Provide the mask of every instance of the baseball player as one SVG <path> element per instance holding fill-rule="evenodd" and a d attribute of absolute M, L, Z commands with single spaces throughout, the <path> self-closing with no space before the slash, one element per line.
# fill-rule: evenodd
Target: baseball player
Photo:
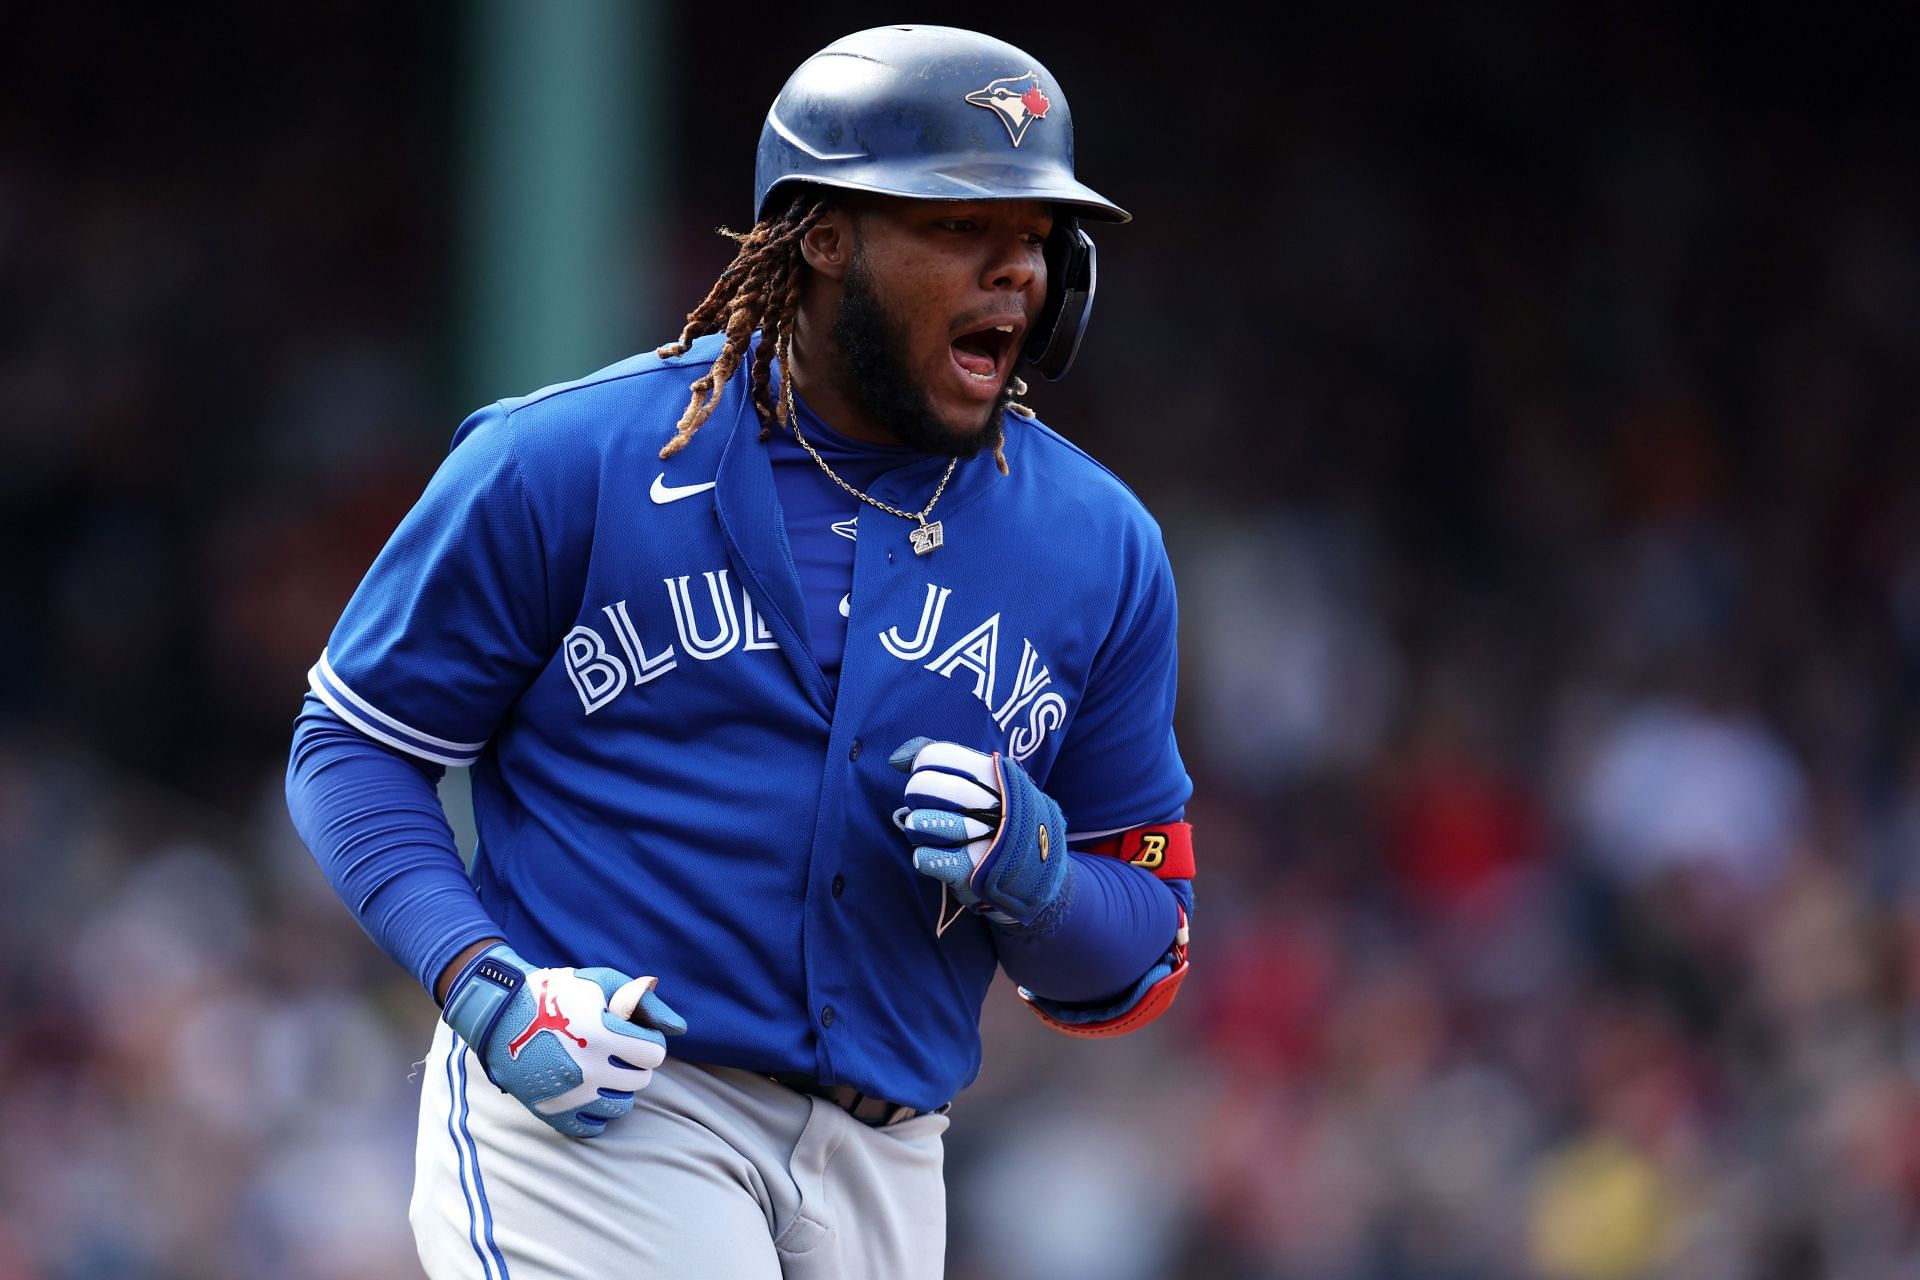
<path fill-rule="evenodd" d="M 1175 595 L 1158 528 L 1122 483 L 1022 407 L 1022 365 L 1057 379 L 1074 359 L 1094 290 L 1094 247 L 1082 224 L 1129 216 L 1074 177 L 1067 99 L 1043 65 L 1010 44 L 959 29 L 899 26 L 849 35 L 802 64 L 773 103 L 758 145 L 754 226 L 678 341 L 585 378 L 480 409 L 358 588 L 313 670 L 287 773 L 290 811 L 333 885 L 372 937 L 435 995 L 443 1016 L 425 1066 L 412 1220 L 428 1274 L 481 1280 L 940 1276 L 946 1241 L 941 1145 L 950 1103 L 978 1073 L 980 1005 L 998 969 L 1049 1027 L 1081 1037 L 1127 1032 L 1164 1011 L 1185 975 L 1192 852 L 1183 812 L 1191 791 L 1173 733 Z M 479 849 L 464 868 L 433 789 L 446 766 L 471 766 Z"/>

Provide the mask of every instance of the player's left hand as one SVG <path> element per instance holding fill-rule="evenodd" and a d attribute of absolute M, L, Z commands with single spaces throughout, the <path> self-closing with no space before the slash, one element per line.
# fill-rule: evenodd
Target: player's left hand
<path fill-rule="evenodd" d="M 914 869 L 942 882 L 960 901 L 999 923 L 1031 927 L 1066 896 L 1072 871 L 1066 840 L 1066 822 L 1058 805 L 1039 788 L 1019 764 L 997 752 L 988 755 L 956 743 L 917 737 L 899 747 L 889 762 L 909 775 L 905 789 L 906 809 L 895 819 L 914 844 Z"/>

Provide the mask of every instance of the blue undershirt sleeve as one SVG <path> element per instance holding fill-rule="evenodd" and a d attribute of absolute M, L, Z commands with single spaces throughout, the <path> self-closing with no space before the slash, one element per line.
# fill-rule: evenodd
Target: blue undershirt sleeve
<path fill-rule="evenodd" d="M 1150 873 L 1110 857 L 1072 851 L 1071 899 L 1046 929 L 1030 933 L 998 926 L 992 928 L 1002 968 L 1011 978 L 1040 997 L 1065 1004 L 1092 1004 L 1107 1001 L 1131 988 L 1171 948 L 1178 925 L 1178 906 L 1191 910 L 1190 881 L 1162 881 Z"/>
<path fill-rule="evenodd" d="M 374 941 L 428 989 L 448 963 L 471 943 L 501 934 L 486 912 L 465 870 L 434 786 L 445 770 L 378 744 L 348 725 L 310 692 L 297 719 L 286 779 L 287 800 L 292 821 L 334 889 Z"/>

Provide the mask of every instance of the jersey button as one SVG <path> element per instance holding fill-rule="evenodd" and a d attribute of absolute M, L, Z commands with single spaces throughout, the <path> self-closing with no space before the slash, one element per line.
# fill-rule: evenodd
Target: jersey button
<path fill-rule="evenodd" d="M 857 761 L 861 754 L 863 749 L 863 744 L 859 739 L 855 738 L 850 744 L 849 759 Z"/>
<path fill-rule="evenodd" d="M 844 877 L 840 875 L 836 875 L 833 879 L 831 885 L 831 890 L 832 896 L 836 899 L 840 898 L 844 892 L 845 884 Z"/>
<path fill-rule="evenodd" d="M 820 1017 L 823 1027 L 830 1028 L 834 1023 L 836 1018 L 836 1014 L 834 1009 L 831 1005 L 823 1006 Z"/>

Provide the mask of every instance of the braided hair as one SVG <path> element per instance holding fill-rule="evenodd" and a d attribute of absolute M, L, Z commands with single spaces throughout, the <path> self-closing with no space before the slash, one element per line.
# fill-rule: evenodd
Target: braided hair
<path fill-rule="evenodd" d="M 786 424 L 785 406 L 771 392 L 771 364 L 775 355 L 789 350 L 804 277 L 803 238 L 831 207 L 816 189 L 800 187 L 782 210 L 760 221 L 748 232 L 719 231 L 740 246 L 732 262 L 719 276 L 704 299 L 689 313 L 679 338 L 656 349 L 664 359 L 684 355 L 698 336 L 724 332 L 723 347 L 707 372 L 691 384 L 689 404 L 678 421 L 674 435 L 658 453 L 664 461 L 688 443 L 710 415 L 750 348 L 757 329 L 763 338 L 752 354 L 749 381 L 750 399 L 761 421 L 760 440 L 768 439 L 775 423 Z M 1003 407 L 1030 419 L 1034 412 L 1011 397 L 1026 394 L 1026 384 L 1016 376 L 1002 394 Z M 992 440 L 996 462 L 1002 474 L 1008 472 L 997 418 Z"/>

